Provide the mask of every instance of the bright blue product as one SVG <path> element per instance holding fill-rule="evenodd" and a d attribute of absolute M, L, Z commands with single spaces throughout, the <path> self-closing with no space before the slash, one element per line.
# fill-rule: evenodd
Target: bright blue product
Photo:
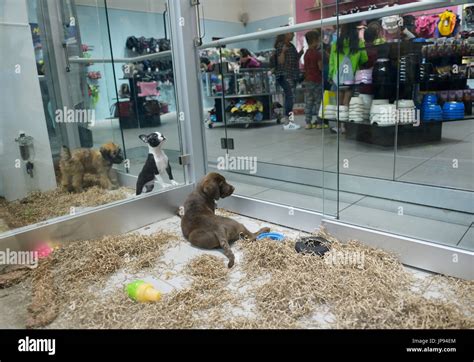
<path fill-rule="evenodd" d="M 257 112 L 254 117 L 254 121 L 255 121 L 259 122 L 263 120 L 263 113 L 261 112 Z"/>
<path fill-rule="evenodd" d="M 283 234 L 274 232 L 270 232 L 268 233 L 263 233 L 257 236 L 257 240 L 259 240 L 265 238 L 269 238 L 272 240 L 279 241 L 283 241 L 285 237 Z"/>

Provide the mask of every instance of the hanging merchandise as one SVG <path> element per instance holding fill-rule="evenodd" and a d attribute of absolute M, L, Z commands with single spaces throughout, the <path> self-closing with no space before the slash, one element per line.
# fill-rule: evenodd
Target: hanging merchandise
<path fill-rule="evenodd" d="M 434 36 L 437 23 L 439 18 L 435 15 L 430 15 L 426 16 L 422 16 L 416 19 L 415 25 L 415 29 L 418 36 L 422 38 L 431 38 Z"/>
<path fill-rule="evenodd" d="M 97 80 L 102 78 L 101 73 L 100 71 L 90 71 L 87 73 L 87 77 L 91 80 Z"/>
<path fill-rule="evenodd" d="M 126 47 L 131 50 L 135 52 L 138 48 L 138 40 L 135 36 L 131 36 L 127 38 L 126 43 Z"/>
<path fill-rule="evenodd" d="M 396 15 L 392 15 L 394 16 L 389 16 L 382 18 L 382 26 L 384 30 L 391 34 L 395 34 L 399 30 L 399 26 L 402 24 L 403 20 L 400 16 Z"/>
<path fill-rule="evenodd" d="M 88 84 L 88 94 L 92 101 L 92 105 L 94 108 L 97 104 L 99 99 L 99 87 L 95 85 Z"/>
<path fill-rule="evenodd" d="M 474 6 L 469 6 L 464 9 L 464 20 L 466 24 L 474 25 Z"/>
<path fill-rule="evenodd" d="M 119 93 L 119 97 L 122 98 L 126 98 L 130 97 L 130 89 L 129 84 L 124 83 L 120 85 Z"/>
<path fill-rule="evenodd" d="M 158 84 L 157 86 L 157 82 L 153 81 L 154 82 L 138 82 L 137 84 L 141 92 L 137 95 L 140 97 L 153 96 L 157 96 L 159 95 L 159 91 L 157 90 Z"/>
<path fill-rule="evenodd" d="M 457 20 L 457 19 L 456 15 L 452 12 L 448 10 L 447 10 L 442 13 L 439 16 L 438 28 L 440 35 L 445 36 L 449 36 L 453 33 L 456 26 Z"/>

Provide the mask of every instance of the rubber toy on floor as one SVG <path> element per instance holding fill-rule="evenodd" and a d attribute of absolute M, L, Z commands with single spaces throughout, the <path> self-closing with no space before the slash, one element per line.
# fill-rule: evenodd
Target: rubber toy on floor
<path fill-rule="evenodd" d="M 127 293 L 130 298 L 138 302 L 155 302 L 161 300 L 161 293 L 154 288 L 152 284 L 144 282 L 143 280 L 139 280 L 134 282 L 127 285 L 126 288 Z"/>

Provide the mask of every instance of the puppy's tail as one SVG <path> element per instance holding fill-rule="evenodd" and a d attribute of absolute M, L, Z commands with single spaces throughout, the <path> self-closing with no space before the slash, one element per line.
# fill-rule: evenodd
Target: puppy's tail
<path fill-rule="evenodd" d="M 62 161 L 69 161 L 71 158 L 71 154 L 70 150 L 67 146 L 63 145 L 62 147 L 60 156 Z"/>

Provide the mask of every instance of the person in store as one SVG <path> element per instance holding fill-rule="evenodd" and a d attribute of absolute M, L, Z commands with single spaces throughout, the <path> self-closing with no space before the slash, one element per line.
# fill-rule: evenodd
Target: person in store
<path fill-rule="evenodd" d="M 339 93 L 339 121 L 344 120 L 346 113 L 348 118 L 348 109 L 355 77 L 355 72 L 360 69 L 362 65 L 368 61 L 368 56 L 365 47 L 365 42 L 359 38 L 359 32 L 357 28 L 357 23 L 351 23 L 349 24 L 343 24 L 340 28 L 340 33 L 335 43 L 332 44 L 331 48 L 329 66 L 329 78 L 332 82 L 334 87 Z M 336 133 L 338 132 L 345 133 L 345 127 L 341 124 L 340 131 L 335 127 L 330 130 Z"/>
<path fill-rule="evenodd" d="M 310 31 L 305 34 L 306 41 L 308 45 L 308 49 L 304 56 L 304 80 L 303 84 L 305 96 L 305 115 L 306 129 L 310 129 L 315 128 L 319 129 L 329 127 L 323 123 L 322 120 L 317 116 L 321 103 L 323 91 L 322 79 L 323 65 L 321 43 L 321 29 Z M 312 123 L 312 117 L 315 110 L 317 119 L 315 124 Z"/>
<path fill-rule="evenodd" d="M 201 66 L 201 70 L 205 72 L 213 72 L 215 67 L 215 64 L 210 61 L 207 57 L 201 57 L 200 60 Z"/>
<path fill-rule="evenodd" d="M 240 49 L 240 59 L 239 63 L 241 68 L 259 68 L 261 65 L 259 61 L 254 57 L 252 55 L 248 49 L 244 48 Z"/>
<path fill-rule="evenodd" d="M 296 85 L 299 78 L 299 61 L 304 52 L 302 49 L 299 53 L 296 48 L 292 43 L 294 37 L 294 33 L 278 34 L 274 46 L 275 50 L 272 61 L 277 84 L 283 89 L 285 102 L 285 112 L 286 120 L 283 128 L 286 130 L 295 130 L 301 127 L 297 124 L 293 122 L 293 109 Z"/>

